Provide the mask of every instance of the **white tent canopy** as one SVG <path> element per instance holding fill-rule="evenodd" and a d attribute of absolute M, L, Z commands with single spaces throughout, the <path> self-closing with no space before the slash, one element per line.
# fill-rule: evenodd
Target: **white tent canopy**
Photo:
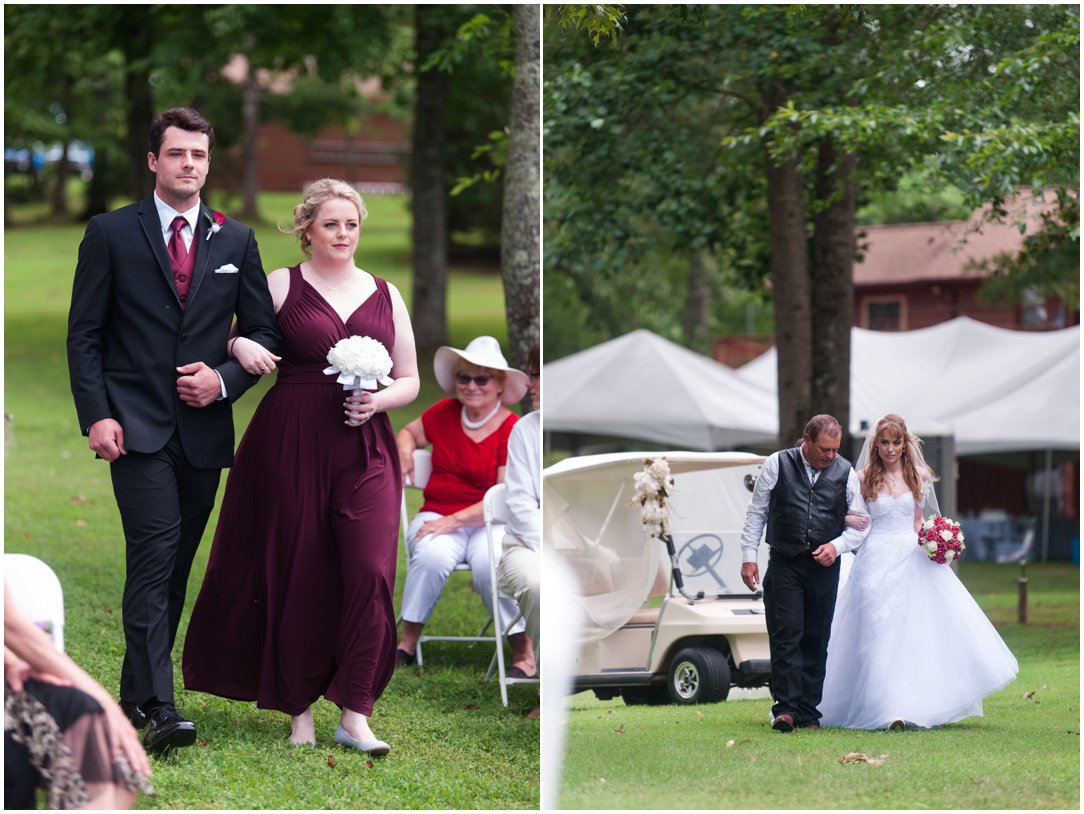
<path fill-rule="evenodd" d="M 777 406 L 774 383 L 769 387 L 744 380 L 726 366 L 644 330 L 638 330 L 546 365 L 544 423 L 546 432 L 569 432 L 635 438 L 686 449 L 715 450 L 741 446 L 774 446 L 778 431 Z"/>
<path fill-rule="evenodd" d="M 957 455 L 971 455 L 1029 450 L 1077 450 L 1080 445 L 1080 326 L 1049 332 L 1026 332 L 1001 329 L 963 316 L 931 327 L 907 332 L 881 332 L 852 328 L 851 361 L 851 433 L 858 433 L 863 420 L 872 425 L 887 412 L 899 413 L 917 434 L 954 434 Z M 776 394 L 776 352 L 774 348 L 737 371 L 741 380 Z"/>

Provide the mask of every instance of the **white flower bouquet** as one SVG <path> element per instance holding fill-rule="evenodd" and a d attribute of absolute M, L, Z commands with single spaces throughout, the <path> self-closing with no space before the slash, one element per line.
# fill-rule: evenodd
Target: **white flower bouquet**
<path fill-rule="evenodd" d="M 326 357 L 330 365 L 323 373 L 337 376 L 337 382 L 355 395 L 360 395 L 363 390 L 375 390 L 378 384 L 389 385 L 394 382 L 388 375 L 392 368 L 392 361 L 388 352 L 384 345 L 376 339 L 354 335 L 339 341 L 331 348 Z M 349 420 L 352 425 L 359 423 Z"/>
<path fill-rule="evenodd" d="M 669 465 L 665 457 L 647 460 L 643 471 L 634 475 L 635 492 L 631 504 L 640 504 L 640 523 L 650 536 L 663 537 L 669 534 L 670 506 L 669 498 L 672 492 L 674 483 L 671 477 Z"/>

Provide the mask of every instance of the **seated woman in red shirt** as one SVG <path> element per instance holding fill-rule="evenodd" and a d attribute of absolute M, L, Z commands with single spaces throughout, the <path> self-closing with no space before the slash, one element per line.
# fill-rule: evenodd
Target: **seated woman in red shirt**
<path fill-rule="evenodd" d="M 509 367 L 495 338 L 484 336 L 473 339 L 464 350 L 443 346 L 436 352 L 434 374 L 442 389 L 453 396 L 438 402 L 396 434 L 404 479 L 413 472 L 413 450 L 432 445 L 432 473 L 425 488 L 423 505 L 407 529 L 408 563 L 402 599 L 402 631 L 396 656 L 398 666 L 414 664 L 417 642 L 451 572 L 461 561 L 470 564 L 475 588 L 492 615 L 487 541 L 484 526 L 482 503 L 486 490 L 504 480 L 508 437 L 518 417 L 504 406 L 520 402 L 528 387 L 528 377 L 521 371 Z M 508 675 L 533 676 L 536 668 L 532 646 L 521 621 L 508 640 L 513 652 L 513 668 Z M 511 619 L 517 614 L 513 600 L 502 600 L 502 618 Z M 503 538 L 503 528 L 495 528 L 496 540 Z"/>

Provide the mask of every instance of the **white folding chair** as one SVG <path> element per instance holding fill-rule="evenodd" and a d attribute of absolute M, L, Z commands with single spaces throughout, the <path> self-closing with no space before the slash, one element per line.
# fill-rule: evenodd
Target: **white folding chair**
<path fill-rule="evenodd" d="M 432 452 L 426 449 L 416 449 L 413 453 L 414 471 L 412 476 L 405 481 L 401 505 L 401 531 L 404 547 L 408 546 L 407 534 L 408 524 L 408 515 L 406 489 L 411 488 L 424 491 L 432 471 Z M 494 635 L 486 635 L 492 621 L 487 614 L 487 619 L 476 636 L 461 636 L 421 635 L 418 640 L 415 653 L 417 666 L 423 666 L 423 652 L 422 647 L 425 642 L 442 641 L 490 642 L 494 640 Z M 470 571 L 470 565 L 462 561 L 454 567 L 454 571 Z M 409 569 L 410 553 L 407 548 L 407 566 Z M 397 622 L 401 621 L 401 613 Z"/>
<path fill-rule="evenodd" d="M 504 706 L 508 707 L 507 686 L 511 684 L 539 683 L 538 677 L 524 678 L 507 677 L 505 666 L 503 644 L 513 626 L 523 618 L 522 610 L 517 610 L 517 615 L 505 625 L 501 617 L 500 602 L 501 598 L 515 600 L 499 590 L 497 572 L 502 545 L 502 541 L 494 540 L 494 523 L 506 524 L 509 519 L 506 498 L 507 489 L 504 483 L 493 485 L 487 492 L 483 500 L 483 510 L 489 553 L 490 577 L 492 588 L 496 640 L 495 645 L 495 653 L 486 676 L 487 682 L 491 677 L 496 664 L 502 702 Z"/>
<path fill-rule="evenodd" d="M 21 613 L 44 630 L 59 651 L 64 652 L 64 631 L 65 619 L 62 587 L 54 571 L 40 559 L 25 554 L 5 553 L 4 558 L 4 576 L 15 603 Z"/>

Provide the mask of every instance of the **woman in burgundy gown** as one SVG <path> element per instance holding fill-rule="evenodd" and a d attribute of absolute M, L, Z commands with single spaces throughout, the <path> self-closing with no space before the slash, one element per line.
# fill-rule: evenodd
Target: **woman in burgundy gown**
<path fill-rule="evenodd" d="M 396 630 L 393 597 L 397 552 L 401 479 L 395 436 L 386 411 L 412 402 L 420 388 L 413 337 L 406 307 L 396 288 L 355 266 L 353 256 L 366 210 L 359 194 L 346 183 L 325 179 L 310 186 L 295 213 L 295 228 L 308 261 L 272 272 L 268 279 L 282 336 L 281 359 L 243 338 L 231 340 L 230 352 L 251 372 L 267 372 L 280 362 L 277 380 L 258 407 L 239 446 L 226 491 L 203 585 L 195 604 L 184 647 L 183 671 L 186 688 L 234 699 L 256 701 L 258 707 L 279 710 L 292 716 L 291 743 L 316 743 L 311 705 L 322 695 L 343 709 L 335 741 L 374 754 L 386 754 L 390 747 L 373 736 L 367 719 L 395 669 Z M 324 371 L 331 346 L 352 335 L 373 337 L 389 349 L 394 384 L 355 398 Z"/>

